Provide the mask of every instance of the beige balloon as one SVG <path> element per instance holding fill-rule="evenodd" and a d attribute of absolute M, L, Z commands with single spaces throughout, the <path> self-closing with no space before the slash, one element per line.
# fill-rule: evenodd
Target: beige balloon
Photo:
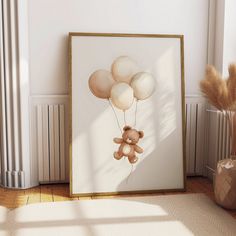
<path fill-rule="evenodd" d="M 121 56 L 117 58 L 116 58 L 113 63 L 111 67 L 111 71 L 113 76 L 115 80 L 119 82 L 123 82 L 130 83 L 133 75 L 137 73 L 139 69 L 137 63 L 129 57 L 127 56 Z"/>
<path fill-rule="evenodd" d="M 133 90 L 127 83 L 122 82 L 118 82 L 112 86 L 111 93 L 111 100 L 114 106 L 124 111 L 130 108 L 132 105 L 134 99 Z"/>
<path fill-rule="evenodd" d="M 134 76 L 131 82 L 131 87 L 132 87 L 134 91 L 134 95 L 138 100 L 142 100 L 146 99 L 152 95 L 155 90 L 156 82 L 152 74 L 145 72 L 140 72 L 135 75 Z"/>
<path fill-rule="evenodd" d="M 112 87 L 115 82 L 110 72 L 105 70 L 98 70 L 91 74 L 91 75 L 89 79 L 89 87 L 91 91 L 95 96 L 99 98 L 106 99 L 110 97 L 110 92 Z"/>

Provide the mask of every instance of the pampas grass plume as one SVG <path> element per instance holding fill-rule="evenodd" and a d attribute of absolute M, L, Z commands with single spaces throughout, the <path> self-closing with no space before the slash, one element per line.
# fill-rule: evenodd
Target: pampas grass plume
<path fill-rule="evenodd" d="M 226 110 L 231 110 L 236 108 L 236 64 L 231 64 L 229 67 L 229 76 L 227 80 L 223 79 L 222 77 L 213 66 L 209 65 L 206 67 L 205 78 L 205 79 L 200 82 L 200 87 L 202 92 L 209 102 L 219 110 L 221 111 Z"/>

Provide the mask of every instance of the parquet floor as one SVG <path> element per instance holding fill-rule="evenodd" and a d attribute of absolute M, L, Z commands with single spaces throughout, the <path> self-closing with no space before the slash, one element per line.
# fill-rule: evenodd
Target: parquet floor
<path fill-rule="evenodd" d="M 79 198 L 71 198 L 69 195 L 69 184 L 52 184 L 50 185 L 43 185 L 29 189 L 25 190 L 14 190 L 10 189 L 0 188 L 0 205 L 10 208 L 15 208 L 29 204 L 43 202 L 51 202 L 62 201 L 75 200 L 79 200 Z M 206 178 L 200 177 L 189 177 L 187 180 L 187 189 L 186 194 L 191 193 L 204 193 L 214 201 L 214 197 L 213 188 L 211 181 Z M 177 192 L 173 193 L 159 193 L 155 195 L 181 194 L 184 192 Z M 236 219 L 236 211 L 226 211 L 230 214 Z M 91 197 L 94 199 L 99 197 Z M 88 197 L 87 197 L 87 199 L 92 199 Z"/>

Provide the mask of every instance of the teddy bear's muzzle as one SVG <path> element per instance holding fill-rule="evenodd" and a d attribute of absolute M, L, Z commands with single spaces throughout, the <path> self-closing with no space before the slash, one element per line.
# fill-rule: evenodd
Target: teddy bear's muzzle
<path fill-rule="evenodd" d="M 131 144 L 132 143 L 132 139 L 128 138 L 126 141 L 126 143 Z"/>

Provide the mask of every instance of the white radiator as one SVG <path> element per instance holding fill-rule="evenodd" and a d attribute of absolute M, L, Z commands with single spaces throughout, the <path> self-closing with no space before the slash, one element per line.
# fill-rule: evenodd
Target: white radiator
<path fill-rule="evenodd" d="M 21 116 L 22 108 L 20 104 L 20 96 L 21 98 L 20 88 L 22 80 L 20 67 L 19 63 L 20 51 L 18 29 L 19 31 L 19 26 L 17 22 L 18 12 L 17 4 L 14 1 L 0 0 L 0 185 L 7 187 L 19 188 L 20 187 L 25 188 L 25 177 L 24 166 L 25 168 L 24 158 L 22 154 L 22 143 L 25 141 L 21 139 L 22 135 Z"/>
<path fill-rule="evenodd" d="M 204 168 L 206 157 L 206 151 L 205 147 L 206 139 L 206 104 L 205 99 L 199 96 L 186 96 L 186 110 L 185 114 L 186 126 L 186 169 L 187 175 L 204 175 L 205 168 Z"/>
<path fill-rule="evenodd" d="M 32 111 L 31 122 L 32 151 L 32 155 L 36 155 L 38 162 L 38 174 L 39 182 L 43 183 L 52 182 L 64 182 L 68 180 L 68 165 L 69 161 L 68 148 L 68 122 L 67 117 L 68 115 L 67 96 L 40 96 L 38 97 L 32 97 L 32 103 L 31 107 Z"/>
<path fill-rule="evenodd" d="M 217 130 L 218 128 L 218 133 L 217 138 L 218 136 L 217 153 L 217 161 L 227 158 L 230 156 L 230 135 L 229 124 L 227 121 L 226 115 L 220 112 L 217 112 L 217 121 L 218 125 Z"/>
<path fill-rule="evenodd" d="M 206 165 L 207 173 L 208 177 L 212 178 L 212 175 L 214 172 L 218 161 L 229 157 L 230 155 L 230 140 L 229 125 L 227 121 L 226 116 L 222 113 L 209 108 L 208 110 L 207 108 L 208 138 L 208 142 L 206 146 L 207 148 L 207 160 Z"/>

